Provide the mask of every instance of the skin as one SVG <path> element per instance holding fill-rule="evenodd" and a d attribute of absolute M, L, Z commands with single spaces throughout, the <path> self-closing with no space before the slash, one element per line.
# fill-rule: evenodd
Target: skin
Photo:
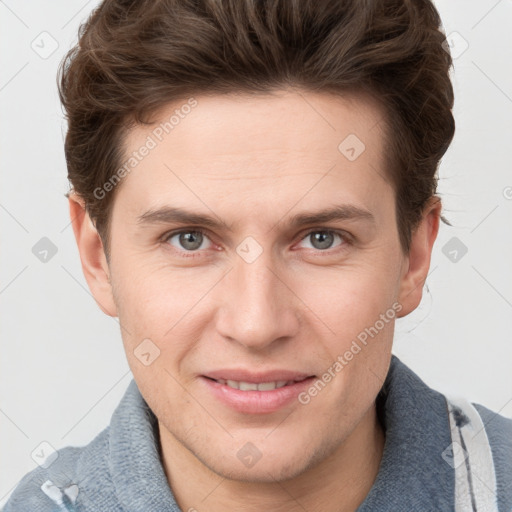
<path fill-rule="evenodd" d="M 98 304 L 106 314 L 119 317 L 127 359 L 141 393 L 158 419 L 164 469 L 180 508 L 202 511 L 354 511 L 364 500 L 377 476 L 386 437 L 376 417 L 375 400 L 390 365 L 394 318 L 305 406 L 297 401 L 273 413 L 256 415 L 237 413 L 206 392 L 200 375 L 219 368 L 290 369 L 320 376 L 349 349 L 354 339 L 396 303 L 402 307 L 397 317 L 406 316 L 419 305 L 439 224 L 441 200 L 432 197 L 413 236 L 409 253 L 404 254 L 398 238 L 394 193 L 383 168 L 384 120 L 379 105 L 367 97 L 281 90 L 271 95 L 196 96 L 198 104 L 119 184 L 112 213 L 110 263 L 106 260 L 100 238 L 76 194 L 70 197 L 70 212 L 85 276 Z M 136 220 L 147 211 L 165 206 L 176 206 L 216 217 L 222 227 L 160 223 L 142 225 Z M 292 228 L 286 223 L 293 215 L 346 203 L 369 211 L 375 220 L 346 219 Z M 133 126 L 124 143 L 127 156 L 141 146 L 153 129 L 183 103 L 163 106 L 153 126 Z M 350 134 L 356 134 L 367 148 L 355 161 L 349 161 L 337 147 Z M 144 339 L 151 339 L 161 354 L 147 367 L 133 353 Z M 248 235 L 256 240 L 263 252 L 250 264 L 235 250 Z M 253 467 L 245 467 L 236 454 L 249 441 L 263 456 Z M 180 236 L 162 236 L 174 230 L 205 232 L 194 250 L 180 243 Z M 336 231 L 323 247 L 315 240 L 314 233 L 327 230 Z"/>

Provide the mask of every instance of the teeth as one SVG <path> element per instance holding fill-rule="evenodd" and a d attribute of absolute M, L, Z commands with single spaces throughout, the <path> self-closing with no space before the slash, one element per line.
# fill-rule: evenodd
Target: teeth
<path fill-rule="evenodd" d="M 270 382 L 266 383 L 262 383 L 258 384 L 258 390 L 261 391 L 267 391 L 276 389 L 277 387 L 281 387 L 283 386 L 279 386 L 279 382 Z"/>
<path fill-rule="evenodd" d="M 218 379 L 217 382 L 228 386 L 234 389 L 238 389 L 243 391 L 254 390 L 263 391 L 267 391 L 277 389 L 285 386 L 286 385 L 292 384 L 296 381 L 279 381 L 260 383 L 251 383 L 242 381 L 238 381 Z"/>
<path fill-rule="evenodd" d="M 238 383 L 238 389 L 243 391 L 254 390 L 258 390 L 258 384 L 256 383 L 249 383 L 241 381 L 241 382 Z"/>

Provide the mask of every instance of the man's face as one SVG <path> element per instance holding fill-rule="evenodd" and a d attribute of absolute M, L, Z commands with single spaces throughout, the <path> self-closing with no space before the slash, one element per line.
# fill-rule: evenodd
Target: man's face
<path fill-rule="evenodd" d="M 155 125 L 134 127 L 125 141 L 126 159 L 145 145 L 152 147 L 121 183 L 112 211 L 110 276 L 128 361 L 140 391 L 159 420 L 161 443 L 180 443 L 210 469 L 222 476 L 257 481 L 289 478 L 299 474 L 333 453 L 369 419 L 390 361 L 394 321 L 407 259 L 401 252 L 395 214 L 394 191 L 384 176 L 383 121 L 379 107 L 366 99 L 284 91 L 274 96 L 196 96 L 197 106 L 180 110 L 185 101 L 161 110 Z M 266 391 L 233 389 L 221 379 L 252 383 L 271 382 L 266 387 L 306 377 L 308 381 Z M 346 214 L 335 220 L 293 223 L 295 218 L 337 208 Z M 212 218 L 212 223 L 172 220 L 171 208 Z M 168 120 L 177 108 L 183 115 L 168 134 L 157 126 Z"/>

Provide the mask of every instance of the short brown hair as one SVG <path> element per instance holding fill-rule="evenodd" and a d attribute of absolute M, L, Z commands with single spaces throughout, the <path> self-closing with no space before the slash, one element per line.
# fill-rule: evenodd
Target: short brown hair
<path fill-rule="evenodd" d="M 367 92 L 377 99 L 386 113 L 386 173 L 395 188 L 399 238 L 403 250 L 408 252 L 412 234 L 427 202 L 436 193 L 438 165 L 453 137 L 455 125 L 451 110 L 454 99 L 449 73 L 452 60 L 447 48 L 439 14 L 430 0 L 105 0 L 79 28 L 79 43 L 67 53 L 59 68 L 59 93 L 67 115 L 68 126 L 65 149 L 69 180 L 75 192 L 82 198 L 102 240 L 108 259 L 110 213 L 117 188 L 99 200 L 94 192 L 112 178 L 123 160 L 122 145 L 127 128 L 135 123 L 147 123 L 154 112 L 168 103 L 201 93 L 216 94 L 235 92 L 267 93 L 280 88 L 297 87 L 306 91 L 344 93 Z"/>

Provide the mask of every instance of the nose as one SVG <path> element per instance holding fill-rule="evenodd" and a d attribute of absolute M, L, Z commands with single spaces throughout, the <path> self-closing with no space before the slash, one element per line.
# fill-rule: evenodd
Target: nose
<path fill-rule="evenodd" d="M 217 313 L 217 332 L 224 338 L 238 343 L 251 350 L 264 350 L 277 341 L 293 337 L 298 333 L 300 326 L 298 306 L 300 302 L 294 295 L 282 272 L 281 266 L 281 273 L 265 250 L 256 260 L 249 263 L 241 257 L 235 258 L 233 268 L 222 281 L 222 286 L 218 291 L 221 305 Z"/>

